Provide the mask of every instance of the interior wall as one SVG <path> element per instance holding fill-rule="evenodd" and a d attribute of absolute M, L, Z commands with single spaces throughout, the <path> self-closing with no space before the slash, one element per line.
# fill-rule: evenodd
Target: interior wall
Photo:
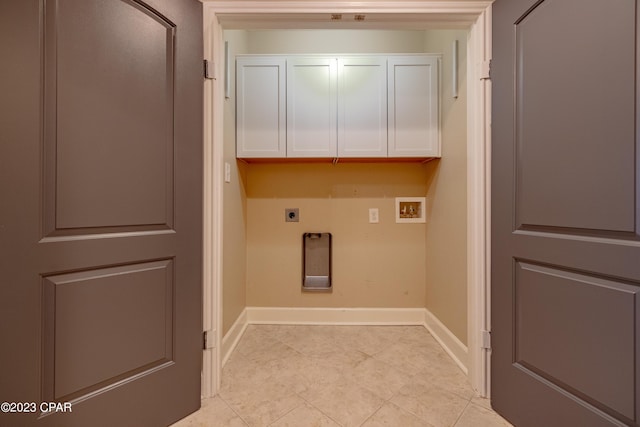
<path fill-rule="evenodd" d="M 425 49 L 443 53 L 441 88 L 442 134 L 442 160 L 427 164 L 429 180 L 427 196 L 426 255 L 426 307 L 432 313 L 463 343 L 467 344 L 467 189 L 466 185 L 467 155 L 467 129 L 466 50 L 467 30 L 434 30 L 425 32 Z M 459 67 L 459 95 L 456 100 L 452 95 L 452 44 L 457 38 L 459 45 L 458 63 Z"/>
<path fill-rule="evenodd" d="M 402 30 L 288 30 L 284 31 L 264 30 L 249 31 L 249 47 L 250 53 L 261 54 L 309 54 L 332 53 L 338 54 L 351 53 L 424 53 L 424 31 Z"/>
<path fill-rule="evenodd" d="M 224 101 L 224 162 L 229 164 L 231 169 L 231 181 L 224 184 L 223 195 L 223 276 L 222 289 L 223 299 L 222 303 L 223 335 L 228 331 L 246 306 L 246 246 L 247 242 L 246 227 L 247 211 L 246 182 L 247 164 L 236 160 L 235 139 L 236 133 L 235 116 L 235 65 L 230 67 L 231 96 Z M 230 57 L 232 61 L 236 54 L 242 54 L 248 52 L 248 39 L 246 31 L 225 31 L 225 41 L 229 41 Z"/>
<path fill-rule="evenodd" d="M 395 224 L 395 196 L 417 197 L 426 193 L 426 168 L 420 164 L 351 164 L 309 163 L 304 164 L 251 164 L 248 173 L 248 272 L 247 301 L 249 306 L 274 307 L 424 307 L 425 289 L 425 224 Z M 333 293 L 301 292 L 302 266 L 302 235 L 306 232 L 332 232 L 333 250 Z M 285 208 L 300 208 L 300 223 L 285 223 Z M 368 208 L 379 208 L 379 224 L 369 224 Z"/>

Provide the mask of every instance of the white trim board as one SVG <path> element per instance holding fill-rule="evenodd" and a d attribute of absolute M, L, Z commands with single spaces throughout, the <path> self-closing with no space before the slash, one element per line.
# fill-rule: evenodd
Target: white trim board
<path fill-rule="evenodd" d="M 222 340 L 222 364 L 224 365 L 237 345 L 248 324 L 322 325 L 357 325 L 374 326 L 387 325 L 422 326 L 426 328 L 446 352 L 462 370 L 466 375 L 468 371 L 468 349 L 447 327 L 428 310 L 424 308 L 302 308 L 280 307 L 246 307 Z"/>
<path fill-rule="evenodd" d="M 424 308 L 424 312 L 425 319 L 424 326 L 431 334 L 441 346 L 444 350 L 454 361 L 467 376 L 469 373 L 468 365 L 469 361 L 469 356 L 468 347 L 457 338 L 439 319 L 428 310 Z"/>
<path fill-rule="evenodd" d="M 491 162 L 491 81 L 483 77 L 481 68 L 491 60 L 491 30 L 492 26 L 491 7 L 481 13 L 469 32 L 467 51 L 467 88 L 468 92 L 467 115 L 468 119 L 467 136 L 467 319 L 467 333 L 469 380 L 471 384 L 481 397 L 490 397 L 490 350 L 483 348 L 482 341 L 483 331 L 490 331 L 490 238 Z"/>
<path fill-rule="evenodd" d="M 247 318 L 247 309 L 245 308 L 238 317 L 232 326 L 227 332 L 222 340 L 221 348 L 222 360 L 222 366 L 225 365 L 233 351 L 237 346 L 248 325 Z"/>
<path fill-rule="evenodd" d="M 279 307 L 275 308 L 269 307 L 247 307 L 247 316 L 249 324 L 306 324 L 329 325 L 424 325 L 424 309 L 419 308 L 301 308 Z"/>

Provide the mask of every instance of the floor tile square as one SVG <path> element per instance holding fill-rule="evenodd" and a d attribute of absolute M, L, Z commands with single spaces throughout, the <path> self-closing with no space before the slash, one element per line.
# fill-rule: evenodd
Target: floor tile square
<path fill-rule="evenodd" d="M 432 424 L 418 418 L 410 413 L 405 411 L 394 405 L 386 402 L 382 407 L 363 424 L 362 427 L 388 427 L 392 426 L 405 427 L 433 427 Z"/>
<path fill-rule="evenodd" d="M 314 390 L 302 395 L 307 401 L 344 427 L 359 426 L 382 406 L 384 400 L 365 388 L 344 379 L 342 379 L 328 386 L 318 390 Z"/>
<path fill-rule="evenodd" d="M 339 427 L 341 426 L 317 409 L 308 404 L 303 405 L 298 407 L 287 414 L 269 426 L 272 427 L 299 427 L 303 426 L 312 427 Z"/>
<path fill-rule="evenodd" d="M 219 397 L 203 400 L 201 409 L 176 423 L 171 427 L 247 427 L 247 424 Z"/>
<path fill-rule="evenodd" d="M 461 415 L 470 401 L 461 397 L 451 392 L 445 390 L 437 386 L 418 381 L 419 382 L 413 382 L 403 387 L 390 401 L 394 404 L 424 421 L 436 427 L 442 427 L 453 426 Z"/>
<path fill-rule="evenodd" d="M 493 411 L 478 405 L 471 403 L 465 410 L 455 427 L 512 427 L 512 425 Z"/>
<path fill-rule="evenodd" d="M 411 381 L 411 376 L 385 363 L 373 358 L 368 358 L 346 373 L 345 378 L 373 392 L 380 397 L 386 400 L 390 399 L 394 395 L 405 385 Z"/>

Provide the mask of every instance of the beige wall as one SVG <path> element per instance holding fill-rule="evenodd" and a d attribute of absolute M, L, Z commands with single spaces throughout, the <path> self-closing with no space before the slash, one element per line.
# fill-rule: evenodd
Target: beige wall
<path fill-rule="evenodd" d="M 248 306 L 301 307 L 423 307 L 425 295 L 425 224 L 395 224 L 395 200 L 396 196 L 420 196 L 426 193 L 426 168 L 420 164 L 313 164 L 261 164 L 251 165 L 248 172 L 247 192 L 248 202 L 248 271 L 247 302 Z M 331 232 L 333 241 L 333 293 L 301 293 L 302 261 L 302 234 L 306 232 Z M 284 208 L 300 208 L 300 223 L 285 223 Z M 379 208 L 379 224 L 369 224 L 368 219 L 368 208 Z"/>
<path fill-rule="evenodd" d="M 466 201 L 466 87 L 466 31 L 441 30 L 426 32 L 425 49 L 444 52 L 442 71 L 442 159 L 428 164 L 429 183 L 427 196 L 426 261 L 426 307 L 456 335 L 463 343 L 467 343 L 467 312 Z M 451 47 L 454 39 L 459 39 L 459 96 L 456 100 L 452 96 L 452 62 Z"/>
<path fill-rule="evenodd" d="M 222 304 L 223 328 L 223 335 L 229 330 L 246 305 L 246 218 L 247 212 L 245 183 L 246 179 L 246 164 L 235 160 L 235 95 L 224 101 L 224 161 L 231 165 L 231 183 L 224 183 L 223 198 L 223 278 L 222 288 L 223 298 Z M 230 43 L 230 57 L 234 59 L 235 53 L 246 53 L 247 47 L 246 31 L 225 31 L 225 37 Z M 235 93 L 235 77 L 231 76 L 232 88 L 231 94 Z M 233 73 L 236 67 L 230 67 Z"/>
<path fill-rule="evenodd" d="M 250 53 L 290 54 L 347 53 L 424 53 L 424 31 L 394 30 L 291 30 L 284 31 L 264 30 L 249 31 L 249 47 Z"/>

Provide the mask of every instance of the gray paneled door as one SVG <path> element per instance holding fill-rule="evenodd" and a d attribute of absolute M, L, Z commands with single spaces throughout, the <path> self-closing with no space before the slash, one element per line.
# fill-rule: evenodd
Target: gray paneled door
<path fill-rule="evenodd" d="M 492 406 L 516 426 L 594 426 L 639 425 L 640 393 L 640 235 L 640 147 L 638 133 L 638 3 L 632 0 L 496 0 L 493 12 L 493 57 L 491 77 L 493 87 L 492 232 Z"/>
<path fill-rule="evenodd" d="M 0 414 L 0 426 L 165 426 L 199 408 L 202 336 L 201 256 L 202 236 L 202 5 L 197 0 L 4 0 L 0 1 L 0 315 L 0 402 L 19 402 Z M 70 402 L 73 412 L 47 413 L 39 402 Z M 6 413 L 13 408 L 27 413 Z"/>

